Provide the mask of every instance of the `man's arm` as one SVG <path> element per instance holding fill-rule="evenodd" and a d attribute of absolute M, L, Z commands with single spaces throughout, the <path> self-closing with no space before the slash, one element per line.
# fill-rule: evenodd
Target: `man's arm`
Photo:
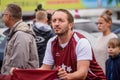
<path fill-rule="evenodd" d="M 70 80 L 80 80 L 80 79 L 84 80 L 86 78 L 88 71 L 90 63 L 90 61 L 88 60 L 79 60 L 77 63 L 77 71 L 76 71 L 72 73 L 67 73 L 64 69 L 60 68 L 58 74 L 58 76 L 61 78 L 59 79 Z"/>
<path fill-rule="evenodd" d="M 46 70 L 51 70 L 52 69 L 52 65 L 43 64 L 39 69 Z"/>

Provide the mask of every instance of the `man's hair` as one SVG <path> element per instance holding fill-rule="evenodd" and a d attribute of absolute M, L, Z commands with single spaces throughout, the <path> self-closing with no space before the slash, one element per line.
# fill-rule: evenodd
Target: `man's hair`
<path fill-rule="evenodd" d="M 47 12 L 43 10 L 39 10 L 41 11 L 37 11 L 36 14 L 36 18 L 38 21 L 42 21 L 47 19 Z"/>
<path fill-rule="evenodd" d="M 19 6 L 16 4 L 8 4 L 6 10 L 9 11 L 11 16 L 16 19 L 21 19 L 22 17 L 22 11 L 20 7 L 21 6 Z"/>
<path fill-rule="evenodd" d="M 54 10 L 56 11 L 52 14 L 53 16 L 55 12 L 60 11 L 66 13 L 68 18 L 68 22 L 70 23 L 74 22 L 74 19 L 72 15 L 68 10 L 64 9 L 57 9 L 59 10 Z"/>

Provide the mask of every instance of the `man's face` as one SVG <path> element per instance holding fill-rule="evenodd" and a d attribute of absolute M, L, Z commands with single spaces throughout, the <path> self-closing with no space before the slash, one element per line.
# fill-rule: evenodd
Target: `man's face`
<path fill-rule="evenodd" d="M 8 21 L 9 23 L 10 15 L 9 13 L 6 9 L 2 15 L 2 21 L 6 24 L 4 25 L 9 26 Z"/>
<path fill-rule="evenodd" d="M 68 31 L 69 29 L 70 31 L 70 23 L 68 22 L 68 18 L 66 13 L 59 11 L 57 11 L 53 14 L 51 22 L 52 24 L 53 29 L 56 35 L 57 33 L 58 36 L 66 34 Z"/>

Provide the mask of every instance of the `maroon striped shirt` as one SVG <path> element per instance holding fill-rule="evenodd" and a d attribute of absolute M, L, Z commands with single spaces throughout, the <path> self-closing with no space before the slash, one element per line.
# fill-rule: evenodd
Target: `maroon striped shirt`
<path fill-rule="evenodd" d="M 72 72 L 76 71 L 77 69 L 77 62 L 76 53 L 75 49 L 76 49 L 77 42 L 74 37 L 75 36 L 72 36 L 72 37 L 66 47 L 65 45 L 65 48 L 62 48 L 59 43 L 58 38 L 54 39 L 52 42 L 52 52 L 54 60 L 54 65 L 57 66 L 55 67 L 60 66 L 66 70 L 66 71 L 71 73 Z M 105 80 L 106 78 L 101 68 L 96 61 L 94 57 L 94 54 L 92 53 L 93 54 L 93 58 L 90 62 L 90 65 L 88 73 L 86 80 Z M 80 39 L 82 38 L 86 38 L 84 36 L 78 33 L 76 33 L 77 35 Z M 74 35 L 75 33 L 73 34 Z"/>

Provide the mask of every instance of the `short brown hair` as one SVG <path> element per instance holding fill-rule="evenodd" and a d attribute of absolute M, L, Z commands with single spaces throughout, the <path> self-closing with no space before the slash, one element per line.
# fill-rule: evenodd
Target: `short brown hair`
<path fill-rule="evenodd" d="M 53 15 L 52 13 L 53 16 L 56 11 L 58 11 L 60 11 L 66 13 L 68 18 L 68 22 L 70 23 L 74 22 L 74 19 L 72 15 L 68 10 L 64 9 L 59 9 L 57 10 L 56 9 L 54 13 L 53 11 Z"/>
<path fill-rule="evenodd" d="M 113 38 L 108 41 L 108 46 L 116 47 L 120 47 L 120 39 L 118 38 Z"/>
<path fill-rule="evenodd" d="M 9 4 L 6 6 L 6 10 L 9 11 L 12 17 L 17 19 L 21 19 L 22 17 L 22 11 L 20 7 L 21 6 L 19 6 L 16 4 Z"/>
<path fill-rule="evenodd" d="M 42 20 L 48 19 L 47 18 L 47 12 L 44 10 L 38 10 L 36 13 L 36 19 L 41 21 Z"/>

